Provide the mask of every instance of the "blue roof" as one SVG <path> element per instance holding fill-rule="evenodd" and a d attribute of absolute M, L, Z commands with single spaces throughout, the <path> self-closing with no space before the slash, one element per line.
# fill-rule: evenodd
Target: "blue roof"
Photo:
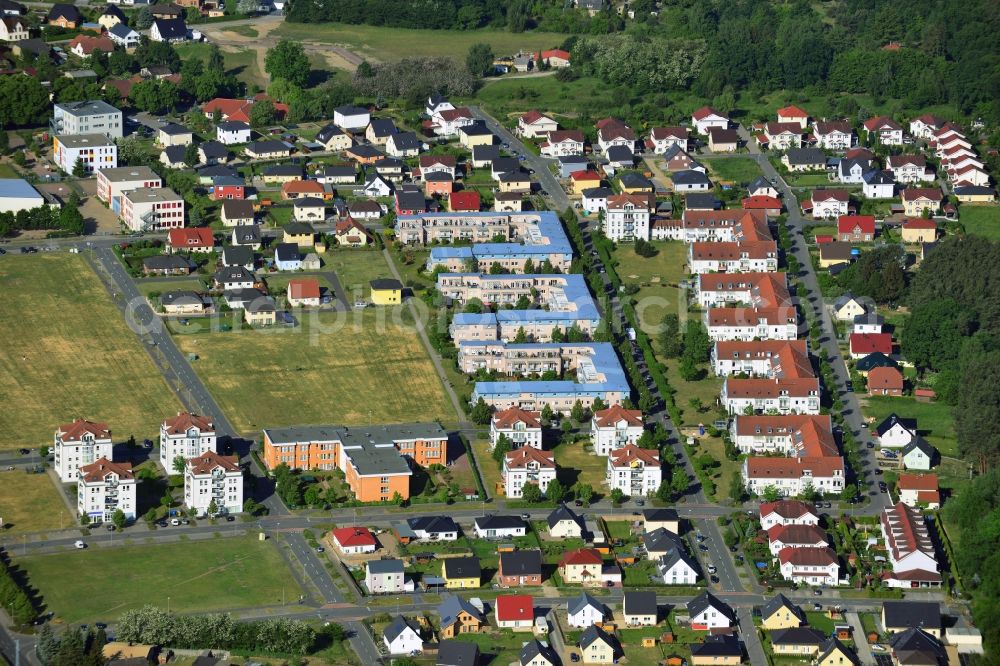
<path fill-rule="evenodd" d="M 552 211 L 537 211 L 538 220 L 537 224 L 538 234 L 546 243 L 481 243 L 468 247 L 448 248 L 440 247 L 431 249 L 430 264 L 453 258 L 470 258 L 474 256 L 482 260 L 528 256 L 563 254 L 571 257 L 573 252 L 571 244 L 556 213 Z M 454 213 L 455 218 L 497 217 L 497 213 L 492 211 Z M 400 215 L 398 220 L 417 219 L 428 216 L 440 217 L 447 214 L 435 213 L 418 215 Z"/>
<path fill-rule="evenodd" d="M 534 393 L 535 395 L 597 397 L 608 391 L 616 391 L 628 394 L 630 389 L 626 376 L 613 347 L 610 343 L 586 343 L 582 346 L 592 348 L 593 354 L 589 357 L 596 371 L 603 374 L 605 378 L 604 382 L 581 383 L 568 380 L 538 381 L 476 382 L 474 398 L 491 396 L 518 395 L 525 393 Z M 567 345 L 557 343 L 537 344 L 505 344 L 506 349 L 516 349 L 561 348 Z M 497 344 L 487 341 L 462 342 L 460 346 L 480 344 Z"/>
<path fill-rule="evenodd" d="M 453 320 L 453 324 L 458 325 L 468 325 L 495 324 L 497 320 L 496 314 L 490 313 L 485 313 L 481 314 L 471 313 L 459 313 L 454 316 Z"/>
<path fill-rule="evenodd" d="M 12 178 L 10 179 L 0 179 L 0 197 L 21 198 L 26 198 L 37 199 L 40 206 L 42 202 L 42 196 L 26 180 L 18 178 Z"/>
<path fill-rule="evenodd" d="M 453 258 L 463 259 L 472 258 L 473 254 L 471 247 L 436 247 L 431 250 L 430 256 L 432 260 L 442 261 Z"/>

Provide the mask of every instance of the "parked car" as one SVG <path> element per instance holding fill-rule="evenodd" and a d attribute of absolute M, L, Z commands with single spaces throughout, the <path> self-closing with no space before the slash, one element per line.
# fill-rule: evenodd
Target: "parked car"
<path fill-rule="evenodd" d="M 78 541 L 75 541 L 74 545 L 76 549 L 84 549 L 87 547 L 86 543 L 81 540 L 76 540 Z"/>

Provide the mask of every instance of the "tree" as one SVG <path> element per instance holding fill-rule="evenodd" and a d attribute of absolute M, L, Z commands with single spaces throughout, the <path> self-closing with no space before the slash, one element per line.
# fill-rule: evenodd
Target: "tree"
<path fill-rule="evenodd" d="M 680 327 L 678 314 L 668 313 L 664 317 L 661 323 L 661 330 L 659 336 L 660 347 L 662 353 L 665 358 L 677 358 L 681 353 L 683 348 L 680 336 Z"/>
<path fill-rule="evenodd" d="M 537 503 L 543 500 L 542 492 L 536 483 L 526 483 L 522 489 L 522 497 L 526 502 L 533 503 Z"/>
<path fill-rule="evenodd" d="M 40 630 L 35 650 L 37 658 L 43 666 L 48 666 L 55 657 L 58 651 L 59 641 L 52 627 L 51 623 L 45 622 Z"/>
<path fill-rule="evenodd" d="M 123 510 L 119 508 L 112 514 L 111 522 L 116 528 L 120 530 L 125 527 L 127 520 L 126 516 Z"/>
<path fill-rule="evenodd" d="M 656 491 L 656 498 L 664 503 L 671 501 L 672 491 L 670 482 L 664 479 L 661 482 Z"/>
<path fill-rule="evenodd" d="M 82 158 L 77 158 L 77 159 L 73 166 L 72 171 L 72 175 L 77 177 L 82 178 L 87 176 L 89 172 L 87 165 Z"/>
<path fill-rule="evenodd" d="M 624 501 L 625 495 L 623 491 L 619 488 L 613 488 L 610 493 L 610 497 L 613 505 L 619 505 Z"/>
<path fill-rule="evenodd" d="M 285 39 L 281 39 L 276 46 L 268 50 L 265 56 L 265 71 L 273 78 L 284 79 L 297 86 L 304 87 L 308 81 L 310 69 L 309 61 L 301 44 Z"/>
<path fill-rule="evenodd" d="M 731 475 L 729 486 L 729 496 L 735 503 L 740 503 L 744 500 L 746 493 L 745 487 L 743 481 L 741 472 L 734 470 Z"/>
<path fill-rule="evenodd" d="M 781 496 L 780 491 L 773 485 L 769 484 L 763 488 L 761 495 L 768 502 L 773 502 L 778 500 Z"/>
<path fill-rule="evenodd" d="M 471 74 L 478 77 L 484 77 L 493 70 L 494 53 L 490 45 L 483 43 L 476 43 L 469 47 L 466 59 L 466 65 Z"/>
<path fill-rule="evenodd" d="M 513 341 L 516 344 L 523 344 L 528 342 L 528 337 L 526 331 L 522 325 L 518 330 Z"/>
<path fill-rule="evenodd" d="M 598 397 L 599 398 L 595 398 L 592 404 L 591 409 L 592 412 L 596 412 L 601 411 L 607 409 L 607 405 L 602 399 Z"/>
<path fill-rule="evenodd" d="M 586 341 L 587 337 L 578 324 L 573 323 L 566 333 L 566 342 L 573 343 L 580 343 Z"/>
<path fill-rule="evenodd" d="M 185 149 L 184 162 L 190 167 L 196 166 L 200 161 L 198 146 L 194 143 L 190 143 Z"/>
<path fill-rule="evenodd" d="M 497 463 L 501 464 L 506 454 L 513 448 L 510 440 L 506 435 L 501 433 L 497 438 L 492 454 L 493 458 Z"/>
<path fill-rule="evenodd" d="M 184 474 L 186 466 L 186 458 L 182 455 L 176 455 L 172 461 L 172 467 L 173 471 L 177 474 Z"/>
<path fill-rule="evenodd" d="M 137 136 L 133 135 L 116 140 L 117 145 L 118 159 L 119 163 L 131 166 L 142 165 L 147 159 L 147 155 L 143 146 Z"/>
<path fill-rule="evenodd" d="M 594 490 L 591 484 L 577 484 L 575 494 L 577 499 L 584 503 L 586 506 L 590 504 L 594 494 Z"/>
<path fill-rule="evenodd" d="M 681 376 L 685 381 L 694 381 L 700 378 L 701 375 L 701 371 L 696 361 L 690 356 L 686 354 L 682 356 L 678 369 Z"/>
<path fill-rule="evenodd" d="M 489 405 L 480 397 L 471 410 L 470 417 L 475 424 L 480 425 L 485 425 L 491 422 L 492 411 Z"/>
<path fill-rule="evenodd" d="M 565 337 L 563 332 L 558 326 L 554 326 L 550 334 L 550 338 L 553 343 L 561 343 L 565 341 Z"/>
<path fill-rule="evenodd" d="M 690 355 L 694 362 L 699 363 L 704 363 L 708 361 L 710 357 L 712 346 L 712 342 L 704 325 L 699 319 L 691 318 L 686 324 L 683 347 L 685 355 Z"/>
<path fill-rule="evenodd" d="M 276 111 L 273 103 L 268 100 L 263 100 L 254 104 L 250 109 L 249 115 L 250 121 L 250 125 L 255 128 L 263 127 L 274 123 L 276 119 Z"/>
<path fill-rule="evenodd" d="M 483 313 L 485 309 L 484 305 L 480 299 L 476 298 L 470 298 L 467 302 L 463 311 L 467 313 L 479 314 Z"/>
<path fill-rule="evenodd" d="M 494 275 L 501 275 L 507 273 L 507 270 L 498 261 L 494 261 L 490 266 L 489 270 L 489 274 Z"/>
<path fill-rule="evenodd" d="M 587 419 L 586 411 L 579 399 L 574 404 L 571 411 L 571 417 L 577 424 L 581 424 Z"/>
<path fill-rule="evenodd" d="M 634 251 L 637 255 L 645 258 L 649 258 L 654 256 L 659 252 L 652 243 L 641 238 L 637 238 L 634 243 Z"/>
<path fill-rule="evenodd" d="M 135 15 L 134 25 L 137 30 L 146 30 L 151 27 L 154 19 L 149 5 L 142 5 Z"/>
<path fill-rule="evenodd" d="M 237 12 L 244 15 L 251 15 L 259 12 L 259 4 L 258 0 L 239 0 L 237 4 Z"/>
<path fill-rule="evenodd" d="M 322 503 L 322 488 L 317 484 L 310 484 L 306 489 L 303 496 L 305 503 L 309 506 L 316 506 Z"/>
<path fill-rule="evenodd" d="M 67 205 L 62 208 L 59 213 L 59 225 L 61 229 L 70 234 L 77 235 L 82 235 L 85 231 L 85 221 L 79 207 L 80 205 L 79 196 L 73 193 L 67 202 Z"/>
<path fill-rule="evenodd" d="M 541 411 L 541 419 L 543 424 L 547 425 L 552 421 L 553 415 L 553 410 L 549 404 L 545 404 Z"/>
<path fill-rule="evenodd" d="M 549 483 L 546 489 L 545 494 L 547 499 L 558 504 L 563 501 L 567 493 L 565 486 L 557 479 L 553 479 Z"/>

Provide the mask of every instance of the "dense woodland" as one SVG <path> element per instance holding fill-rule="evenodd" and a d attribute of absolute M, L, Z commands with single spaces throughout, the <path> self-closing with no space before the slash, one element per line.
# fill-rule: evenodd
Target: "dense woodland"
<path fill-rule="evenodd" d="M 946 1 L 940 0 L 847 0 L 817 4 L 799 0 L 783 3 L 761 0 L 668 0 L 659 4 L 657 17 L 649 13 L 657 4 L 652 0 L 630 2 L 636 18 L 625 20 L 609 8 L 592 18 L 558 0 L 515 0 L 506 4 L 493 0 L 434 0 L 400 3 L 389 0 L 320 0 L 291 4 L 289 22 L 337 22 L 413 28 L 456 29 L 495 28 L 517 32 L 534 29 L 590 36 L 594 39 L 570 40 L 576 66 L 611 83 L 622 81 L 660 91 L 692 87 L 696 93 L 709 100 L 728 92 L 758 95 L 781 89 L 807 89 L 815 93 L 866 93 L 877 99 L 898 98 L 913 108 L 948 103 L 967 114 L 1000 120 L 1000 61 L 995 36 L 1000 30 L 1000 15 L 993 0 Z M 632 51 L 660 54 L 653 59 L 621 57 L 611 67 L 589 57 L 608 34 L 627 32 L 635 41 L 623 42 L 618 34 L 612 44 L 598 47 L 626 54 Z M 672 50 L 680 44 L 690 57 L 679 61 Z M 891 43 L 902 45 L 897 51 L 881 48 Z"/>

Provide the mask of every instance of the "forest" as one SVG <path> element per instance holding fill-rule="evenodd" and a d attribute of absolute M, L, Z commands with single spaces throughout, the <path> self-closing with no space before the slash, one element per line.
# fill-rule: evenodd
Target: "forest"
<path fill-rule="evenodd" d="M 575 58 L 585 60 L 602 36 L 617 35 L 609 49 L 622 49 L 621 32 L 633 38 L 628 47 L 666 54 L 677 40 L 702 43 L 705 53 L 694 58 L 682 75 L 655 82 L 659 90 L 692 88 L 702 98 L 711 99 L 723 94 L 746 93 L 757 96 L 782 89 L 800 89 L 819 94 L 864 93 L 878 101 L 890 98 L 905 100 L 910 108 L 949 103 L 962 113 L 995 120 L 1000 119 L 1000 51 L 993 36 L 1000 31 L 1000 15 L 993 0 L 942 3 L 935 0 L 847 0 L 818 4 L 797 0 L 779 3 L 773 0 L 664 0 L 638 0 L 629 4 L 636 18 L 626 20 L 609 8 L 591 17 L 559 0 L 515 0 L 506 4 L 495 0 L 430 0 L 402 3 L 385 0 L 319 0 L 291 5 L 287 18 L 290 22 L 337 22 L 411 28 L 468 30 L 484 27 L 518 32 L 535 29 L 595 38 L 567 41 Z M 622 68 L 651 69 L 644 60 L 619 60 L 620 67 L 592 67 L 606 83 L 622 77 Z"/>

